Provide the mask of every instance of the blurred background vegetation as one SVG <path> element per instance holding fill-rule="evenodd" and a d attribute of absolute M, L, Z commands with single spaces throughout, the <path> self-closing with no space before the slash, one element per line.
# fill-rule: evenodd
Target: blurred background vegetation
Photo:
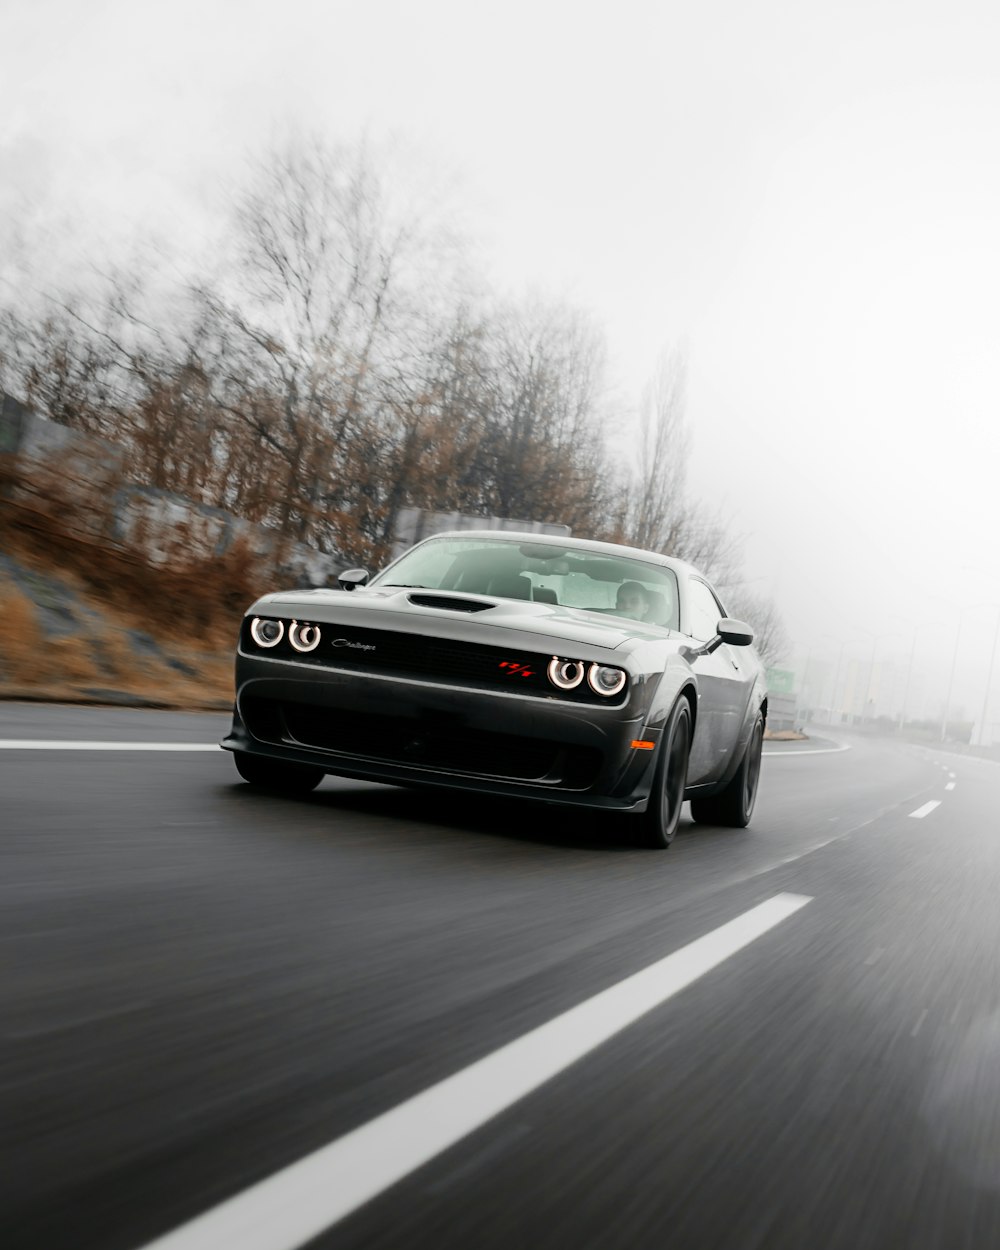
<path fill-rule="evenodd" d="M 739 526 L 685 489 L 690 434 L 685 421 L 683 353 L 666 351 L 637 406 L 622 399 L 608 375 L 602 331 L 580 310 L 536 296 L 513 300 L 489 289 L 476 273 L 474 242 L 460 236 L 435 192 L 418 192 L 372 149 L 297 138 L 251 162 L 244 186 L 232 189 L 226 235 L 207 258 L 179 257 L 150 247 L 127 265 L 101 265 L 72 287 L 36 277 L 29 239 L 0 302 L 0 391 L 65 432 L 41 457 L 12 442 L 0 447 L 0 586 L 19 641 L 2 655 L 5 689 L 104 698 L 115 691 L 169 704 L 214 706 L 228 699 L 228 655 L 241 611 L 287 572 L 289 550 L 308 548 L 342 567 L 385 563 L 401 508 L 414 507 L 566 524 L 576 536 L 622 541 L 689 559 L 716 581 L 733 613 L 754 623 L 766 661 L 779 659 L 785 637 L 773 605 L 752 595 L 741 579 Z M 160 503 L 155 542 L 121 501 L 125 485 Z M 232 517 L 245 528 L 212 545 L 190 522 Z M 182 506 L 165 541 L 163 505 Z"/>

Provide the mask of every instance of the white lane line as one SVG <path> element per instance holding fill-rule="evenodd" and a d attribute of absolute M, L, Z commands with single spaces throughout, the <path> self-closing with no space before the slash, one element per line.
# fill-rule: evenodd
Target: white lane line
<path fill-rule="evenodd" d="M 17 750 L 82 750 L 116 752 L 129 751 L 157 751 L 202 752 L 221 750 L 218 743 L 119 742 L 112 741 L 0 739 L 0 749 Z M 834 753 L 850 750 L 851 746 L 847 744 L 830 748 L 815 748 L 796 750 L 763 750 L 762 755 L 779 757 Z"/>
<path fill-rule="evenodd" d="M 146 1246 L 145 1250 L 291 1250 L 308 1242 L 379 1193 L 472 1132 L 654 1008 L 663 1003 L 809 903 L 811 898 L 783 892 L 571 1009 L 371 1121 Z"/>
<path fill-rule="evenodd" d="M 217 743 L 182 743 L 55 740 L 0 739 L 0 749 L 17 750 L 82 750 L 116 752 L 127 751 L 168 751 L 189 752 L 216 751 L 221 749 Z M 765 756 L 805 755 L 842 752 L 850 749 L 849 744 L 832 748 L 822 748 L 787 751 L 778 750 L 762 751 Z"/>
<path fill-rule="evenodd" d="M 824 748 L 812 748 L 780 750 L 782 749 L 763 750 L 762 755 L 776 757 L 786 757 L 830 753 L 840 753 L 851 749 L 851 744 L 843 744 L 834 747 Z"/>
<path fill-rule="evenodd" d="M 925 1008 L 921 1013 L 914 1028 L 911 1031 L 911 1037 L 916 1037 L 919 1033 L 922 1026 L 928 1014 L 928 1009 Z"/>
<path fill-rule="evenodd" d="M 941 804 L 940 800 L 931 800 L 909 814 L 910 818 L 924 818 Z"/>
<path fill-rule="evenodd" d="M 0 749 L 33 751 L 40 750 L 59 750 L 120 752 L 131 751 L 204 752 L 221 750 L 219 743 L 110 742 L 61 740 L 28 740 L 0 739 Z"/>
<path fill-rule="evenodd" d="M 952 781 L 946 784 L 945 789 L 946 791 L 950 791 L 954 790 L 956 782 Z"/>
<path fill-rule="evenodd" d="M 782 858 L 779 862 L 783 865 L 794 862 L 805 855 L 822 848 L 842 839 L 845 835 L 836 835 L 832 837 L 811 845 L 806 851 L 799 852 Z"/>

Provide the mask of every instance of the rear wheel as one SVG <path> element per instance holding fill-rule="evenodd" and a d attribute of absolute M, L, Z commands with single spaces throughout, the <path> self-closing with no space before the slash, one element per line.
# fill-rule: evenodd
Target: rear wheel
<path fill-rule="evenodd" d="M 291 795 L 308 793 L 318 785 L 325 774 L 323 769 L 275 760 L 242 752 L 234 752 L 234 763 L 241 777 L 252 786 L 272 792 Z"/>
<path fill-rule="evenodd" d="M 692 818 L 697 822 L 731 827 L 744 828 L 749 824 L 753 812 L 758 788 L 764 728 L 763 714 L 758 712 L 746 750 L 734 776 L 721 792 L 710 797 L 692 800 L 691 805 Z"/>
<path fill-rule="evenodd" d="M 637 839 L 640 845 L 656 849 L 666 849 L 672 843 L 677 831 L 686 786 L 691 738 L 691 717 L 690 706 L 686 698 L 680 697 L 663 732 L 659 756 L 647 810 L 634 818 L 638 824 Z"/>

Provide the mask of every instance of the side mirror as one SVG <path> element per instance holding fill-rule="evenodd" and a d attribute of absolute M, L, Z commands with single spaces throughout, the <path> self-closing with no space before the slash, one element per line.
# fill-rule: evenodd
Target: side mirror
<path fill-rule="evenodd" d="M 341 589 L 349 592 L 354 590 L 359 586 L 365 585 L 369 580 L 370 575 L 368 570 L 361 568 L 355 568 L 346 570 L 337 576 L 338 583 Z"/>
<path fill-rule="evenodd" d="M 718 622 L 717 633 L 723 642 L 735 646 L 748 646 L 752 644 L 754 636 L 752 629 L 744 622 L 735 619 L 723 618 Z"/>

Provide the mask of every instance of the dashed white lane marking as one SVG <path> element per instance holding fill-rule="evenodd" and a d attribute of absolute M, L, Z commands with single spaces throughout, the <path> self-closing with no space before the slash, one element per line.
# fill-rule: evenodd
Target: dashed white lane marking
<path fill-rule="evenodd" d="M 945 789 L 947 791 L 951 791 L 955 789 L 955 782 L 951 781 L 946 784 Z"/>
<path fill-rule="evenodd" d="M 120 752 L 133 751 L 200 752 L 218 751 L 222 749 L 218 743 L 125 742 L 116 742 L 57 740 L 28 740 L 0 739 L 0 749 L 33 751 L 40 750 L 59 750 Z"/>
<path fill-rule="evenodd" d="M 918 1034 L 928 1014 L 928 1009 L 924 1008 L 922 1011 L 915 1026 L 911 1031 L 911 1037 L 916 1037 Z"/>
<path fill-rule="evenodd" d="M 314 1238 L 367 1201 L 472 1132 L 654 1008 L 663 1003 L 812 901 L 807 897 L 783 892 L 584 1002 L 181 1227 L 147 1245 L 146 1250 L 293 1250 Z"/>
<path fill-rule="evenodd" d="M 909 814 L 910 818 L 924 818 L 938 806 L 942 802 L 939 800 L 931 800 Z"/>

